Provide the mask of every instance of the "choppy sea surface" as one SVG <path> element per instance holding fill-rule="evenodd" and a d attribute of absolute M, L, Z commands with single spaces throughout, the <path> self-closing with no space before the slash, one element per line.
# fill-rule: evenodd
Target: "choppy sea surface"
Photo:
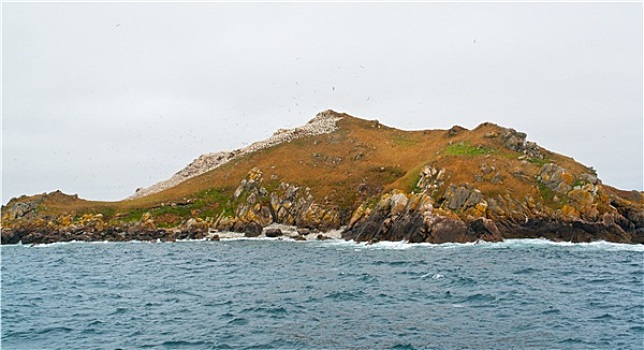
<path fill-rule="evenodd" d="M 1 336 L 3 349 L 262 349 L 277 348 L 300 349 L 347 349 L 642 349 L 644 345 L 644 246 L 604 243 L 576 244 L 556 243 L 540 240 L 509 240 L 503 243 L 420 245 L 398 243 L 360 244 L 342 241 L 315 241 L 241 240 L 214 242 L 199 241 L 168 243 L 70 243 L 32 246 L 1 246 L 2 275 Z"/>

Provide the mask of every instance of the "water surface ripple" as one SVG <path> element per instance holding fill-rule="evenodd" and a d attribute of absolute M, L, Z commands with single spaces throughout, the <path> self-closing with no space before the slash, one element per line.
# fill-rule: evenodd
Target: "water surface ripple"
<path fill-rule="evenodd" d="M 254 349 L 287 348 L 497 349 L 642 349 L 644 336 L 643 246 L 621 245 L 605 243 L 579 244 L 558 244 L 537 240 L 514 240 L 492 244 L 411 245 L 400 243 L 383 243 L 370 246 L 340 241 L 293 242 L 261 240 L 235 240 L 218 242 L 130 243 L 74 243 L 37 246 L 2 246 L 2 349 Z"/>

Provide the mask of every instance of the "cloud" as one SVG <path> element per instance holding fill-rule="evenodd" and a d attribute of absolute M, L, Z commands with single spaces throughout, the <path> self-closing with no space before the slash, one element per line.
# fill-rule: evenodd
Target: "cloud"
<path fill-rule="evenodd" d="M 626 189 L 642 189 L 642 5 L 638 3 L 456 3 L 385 3 L 369 4 L 347 3 L 8 3 L 3 5 L 3 203 L 13 196 L 61 189 L 85 198 L 111 200 L 125 198 L 138 187 L 151 185 L 172 175 L 202 153 L 237 148 L 266 137 L 278 128 L 301 126 L 319 111 L 330 108 L 404 129 L 447 128 L 456 123 L 471 128 L 486 120 L 527 132 L 531 140 L 597 168 L 604 182 Z"/>

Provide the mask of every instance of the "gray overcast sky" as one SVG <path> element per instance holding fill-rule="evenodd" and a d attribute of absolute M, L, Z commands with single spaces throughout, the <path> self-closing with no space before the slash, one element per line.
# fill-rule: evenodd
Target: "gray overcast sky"
<path fill-rule="evenodd" d="M 89 199 L 116 200 L 171 176 L 202 153 L 238 148 L 271 135 L 276 129 L 302 125 L 318 112 L 329 108 L 403 129 L 448 128 L 456 123 L 471 129 L 485 120 L 526 132 L 530 141 L 596 168 L 603 182 L 625 189 L 643 190 L 642 3 L 182 3 L 4 3 L 2 17 L 2 204 L 15 196 L 59 189 Z"/>

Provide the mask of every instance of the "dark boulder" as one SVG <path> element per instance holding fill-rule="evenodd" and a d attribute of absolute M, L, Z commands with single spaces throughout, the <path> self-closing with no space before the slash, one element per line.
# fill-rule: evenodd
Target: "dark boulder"
<path fill-rule="evenodd" d="M 263 229 L 261 225 L 255 222 L 250 222 L 246 223 L 242 222 L 239 222 L 235 224 L 234 229 L 235 232 L 243 232 L 246 238 L 247 237 L 256 237 L 262 234 L 262 229 Z"/>
<path fill-rule="evenodd" d="M 502 236 L 499 230 L 494 221 L 484 218 L 478 218 L 470 223 L 467 230 L 467 236 L 468 236 L 487 241 L 497 242 L 503 240 Z"/>
<path fill-rule="evenodd" d="M 433 243 L 443 243 L 450 242 L 463 243 L 477 240 L 470 237 L 467 234 L 467 225 L 462 220 L 444 216 L 432 216 L 426 223 L 427 234 L 424 242 Z"/>
<path fill-rule="evenodd" d="M 626 231 L 619 225 L 608 218 L 604 221 L 600 222 L 593 222 L 581 220 L 576 220 L 571 222 L 549 218 L 530 218 L 523 221 L 497 221 L 496 223 L 503 238 L 544 238 L 555 241 L 580 242 L 588 242 L 602 240 L 618 243 L 639 243 L 639 236 L 636 231 Z"/>
<path fill-rule="evenodd" d="M 266 237 L 279 237 L 283 235 L 282 231 L 278 228 L 269 228 L 271 229 L 267 229 L 265 232 Z"/>
<path fill-rule="evenodd" d="M 2 229 L 1 232 L 1 243 L 2 245 L 11 244 L 16 244 L 20 241 L 23 234 L 23 232 L 18 231 L 11 229 Z"/>
<path fill-rule="evenodd" d="M 30 232 L 21 237 L 21 242 L 26 245 L 30 244 L 34 244 L 45 243 L 44 238 L 44 237 L 41 233 L 37 232 Z"/>

